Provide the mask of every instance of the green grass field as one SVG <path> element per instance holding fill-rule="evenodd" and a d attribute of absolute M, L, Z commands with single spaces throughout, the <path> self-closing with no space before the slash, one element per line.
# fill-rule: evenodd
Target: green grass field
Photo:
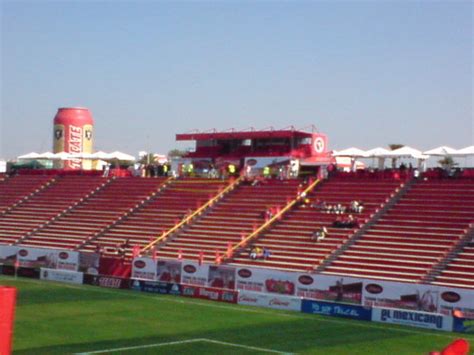
<path fill-rule="evenodd" d="M 125 290 L 116 290 L 87 286 L 74 286 L 28 279 L 15 279 L 1 276 L 0 284 L 15 286 L 19 291 L 16 315 L 14 345 L 14 354 L 47 354 L 97 352 L 120 354 L 259 354 L 281 353 L 318 354 L 425 354 L 434 349 L 440 349 L 460 335 L 405 327 L 389 326 L 367 322 L 347 320 L 305 314 L 226 304 L 180 297 L 148 294 Z M 470 335 L 465 337 L 473 344 L 474 336 Z"/>

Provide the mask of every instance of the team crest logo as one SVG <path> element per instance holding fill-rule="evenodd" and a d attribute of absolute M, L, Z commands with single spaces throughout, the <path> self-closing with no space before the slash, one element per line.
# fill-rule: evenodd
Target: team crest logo
<path fill-rule="evenodd" d="M 319 137 L 317 137 L 314 142 L 314 149 L 317 153 L 321 153 L 323 152 L 325 148 L 325 144 L 323 138 Z"/>
<path fill-rule="evenodd" d="M 58 140 L 62 138 L 63 136 L 63 131 L 60 129 L 56 129 L 58 130 L 55 130 L 54 134 L 56 139 Z"/>
<path fill-rule="evenodd" d="M 91 140 L 92 136 L 92 131 L 90 130 L 86 130 L 85 133 L 85 137 L 87 140 Z"/>

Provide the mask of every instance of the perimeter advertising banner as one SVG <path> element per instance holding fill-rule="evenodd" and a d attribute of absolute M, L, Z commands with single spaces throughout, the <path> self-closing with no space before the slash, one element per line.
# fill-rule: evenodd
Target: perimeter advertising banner
<path fill-rule="evenodd" d="M 308 299 L 314 299 L 357 304 L 361 304 L 362 300 L 363 281 L 359 279 L 339 276 L 340 277 L 325 275 L 303 274 L 297 274 L 296 285 L 296 296 L 302 297 Z"/>
<path fill-rule="evenodd" d="M 181 276 L 182 262 L 175 260 L 157 260 L 156 278 L 158 281 L 172 283 L 181 283 Z"/>
<path fill-rule="evenodd" d="M 40 275 L 40 279 L 68 283 L 79 284 L 83 284 L 83 273 L 81 272 L 62 270 L 43 268 L 41 268 Z"/>
<path fill-rule="evenodd" d="M 0 246 L 0 263 L 8 265 L 13 265 L 15 262 L 17 258 L 17 254 L 19 247 L 15 246 L 8 246 L 4 245 L 6 246 Z"/>
<path fill-rule="evenodd" d="M 363 294 L 363 304 L 369 306 L 387 308 L 397 308 L 434 313 L 439 313 L 445 315 L 451 315 L 454 310 L 461 310 L 466 318 L 474 319 L 474 290 L 461 289 L 457 288 L 449 288 L 430 285 L 412 284 L 373 280 L 369 281 L 365 279 Z"/>
<path fill-rule="evenodd" d="M 181 295 L 182 293 L 181 289 L 181 285 L 174 283 L 161 282 L 153 281 L 137 280 L 133 280 L 131 284 L 131 289 L 137 291 L 152 293 L 162 294 Z"/>
<path fill-rule="evenodd" d="M 234 267 L 217 265 L 210 265 L 208 273 L 208 280 L 207 285 L 210 287 L 228 289 L 235 289 L 236 275 L 236 270 Z"/>
<path fill-rule="evenodd" d="M 98 275 L 90 275 L 86 274 L 84 277 L 84 284 L 86 284 L 103 287 L 107 288 L 120 289 L 130 289 L 131 280 L 129 279 L 110 276 Z"/>
<path fill-rule="evenodd" d="M 181 277 L 182 284 L 185 284 L 201 286 L 207 286 L 208 284 L 209 268 L 209 264 L 205 264 L 199 265 L 198 262 L 186 260 L 182 262 Z"/>
<path fill-rule="evenodd" d="M 386 323 L 404 325 L 436 330 L 451 331 L 453 330 L 453 317 L 434 313 L 414 311 L 401 309 L 385 308 L 380 308 L 374 307 L 372 310 L 372 321 Z"/>
<path fill-rule="evenodd" d="M 60 269 L 77 271 L 79 263 L 79 252 L 38 248 L 20 247 L 17 252 L 17 258 L 20 267 L 33 268 L 42 268 L 40 267 L 55 269 Z"/>
<path fill-rule="evenodd" d="M 238 304 L 253 306 L 264 307 L 285 310 L 297 311 L 301 311 L 302 302 L 301 298 L 288 296 L 278 295 L 273 295 L 254 292 L 244 291 L 240 291 L 238 297 Z"/>
<path fill-rule="evenodd" d="M 297 274 L 288 272 L 264 269 L 250 268 L 237 268 L 236 281 L 236 287 L 238 290 L 259 292 L 265 292 L 274 294 L 295 295 L 295 293 Z"/>
<path fill-rule="evenodd" d="M 330 302 L 317 301 L 309 300 L 303 300 L 301 310 L 305 313 L 316 314 L 354 319 L 370 321 L 372 317 L 371 309 L 367 308 L 357 305 L 346 304 L 342 304 Z"/>
<path fill-rule="evenodd" d="M 157 276 L 157 261 L 147 257 L 139 257 L 133 259 L 132 268 L 132 279 L 141 279 L 155 281 Z"/>
<path fill-rule="evenodd" d="M 216 301 L 231 303 L 237 303 L 238 292 L 230 290 L 226 290 L 208 287 L 204 287 L 191 285 L 182 285 L 182 295 L 188 297 L 198 298 Z"/>
<path fill-rule="evenodd" d="M 78 271 L 89 274 L 98 274 L 99 270 L 100 262 L 100 254 L 96 253 L 90 253 L 80 252 L 79 255 L 79 266 Z"/>

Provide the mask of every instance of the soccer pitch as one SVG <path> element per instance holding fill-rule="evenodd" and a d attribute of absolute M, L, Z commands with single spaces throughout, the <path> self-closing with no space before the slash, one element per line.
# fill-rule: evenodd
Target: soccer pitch
<path fill-rule="evenodd" d="M 461 334 L 447 333 L 336 318 L 219 303 L 209 301 L 87 286 L 68 285 L 29 279 L 17 279 L 1 276 L 0 284 L 18 287 L 19 294 L 16 312 L 14 347 L 14 354 L 76 354 L 80 353 L 115 354 L 344 354 L 425 354 L 435 349 L 440 350 Z M 474 335 L 464 335 L 470 342 L 474 343 Z"/>

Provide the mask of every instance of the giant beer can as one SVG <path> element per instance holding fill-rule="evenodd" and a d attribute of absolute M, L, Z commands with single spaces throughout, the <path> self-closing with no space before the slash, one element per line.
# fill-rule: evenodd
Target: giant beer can
<path fill-rule="evenodd" d="M 71 153 L 93 153 L 93 119 L 90 111 L 86 108 L 59 108 L 54 120 L 54 128 L 53 149 L 54 153 L 64 152 Z M 55 161 L 55 168 L 74 169 L 91 169 L 91 160 L 73 159 L 75 160 Z"/>

